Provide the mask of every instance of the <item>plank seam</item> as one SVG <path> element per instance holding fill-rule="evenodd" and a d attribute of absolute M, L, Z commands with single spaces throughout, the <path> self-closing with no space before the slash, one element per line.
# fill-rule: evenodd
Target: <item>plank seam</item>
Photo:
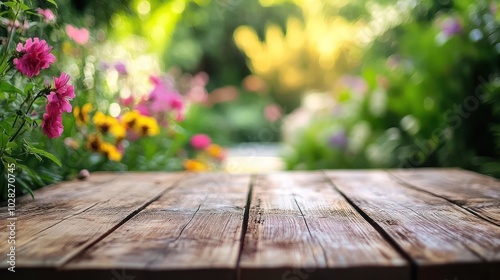
<path fill-rule="evenodd" d="M 367 214 L 359 207 L 345 194 L 338 188 L 332 178 L 327 175 L 323 169 L 324 176 L 328 179 L 332 186 L 341 196 L 345 198 L 348 203 L 378 232 L 393 248 L 397 253 L 409 263 L 410 267 L 410 280 L 417 280 L 417 263 L 412 259 L 410 255 L 406 253 L 402 247 L 379 225 Z"/>
<path fill-rule="evenodd" d="M 486 217 L 484 217 L 479 213 L 465 206 L 459 204 L 452 200 L 445 197 L 428 191 L 420 188 L 395 175 L 390 171 L 388 170 L 383 170 L 388 173 L 389 177 L 390 178 L 400 185 L 401 185 L 410 189 L 428 194 L 445 200 L 475 216 L 487 222 L 496 226 L 500 227 L 500 224 L 497 223 L 493 221 Z"/>
<path fill-rule="evenodd" d="M 306 227 L 312 240 L 315 240 L 321 249 L 321 251 L 322 251 L 325 264 L 328 264 L 328 260 L 326 252 L 323 246 L 322 245 L 312 233 L 310 229 L 307 221 L 305 216 L 296 199 L 296 194 L 293 194 L 293 197 L 294 201 L 298 208 L 304 221 Z"/>
<path fill-rule="evenodd" d="M 108 236 L 135 216 L 151 204 L 156 201 L 169 191 L 175 188 L 184 177 L 185 173 L 181 175 L 180 174 L 179 178 L 174 181 L 170 186 L 166 188 L 156 196 L 148 201 L 147 201 L 140 207 L 133 211 L 122 220 L 118 223 L 93 241 L 89 241 L 88 243 L 75 253 L 64 258 L 59 262 L 62 263 L 55 268 L 58 270 L 64 270 L 64 266 L 66 265 L 74 259 L 78 257 L 83 254 L 92 247 L 97 244 Z"/>
<path fill-rule="evenodd" d="M 236 264 L 236 275 L 235 279 L 240 280 L 241 278 L 241 269 L 240 264 L 243 252 L 245 240 L 246 233 L 248 229 L 249 217 L 249 213 L 250 209 L 254 183 L 256 179 L 256 175 L 251 175 L 250 181 L 249 184 L 249 190 L 247 196 L 246 204 L 242 223 L 242 227 L 241 231 L 240 242 L 239 252 Z"/>

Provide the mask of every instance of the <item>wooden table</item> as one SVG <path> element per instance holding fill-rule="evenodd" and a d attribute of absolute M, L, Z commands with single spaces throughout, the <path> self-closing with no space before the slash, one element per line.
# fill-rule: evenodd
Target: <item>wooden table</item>
<path fill-rule="evenodd" d="M 412 170 L 371 170 L 301 172 L 243 175 L 218 173 L 192 174 L 168 173 L 95 173 L 87 181 L 73 181 L 47 187 L 36 192 L 36 201 L 27 196 L 17 199 L 16 219 L 16 273 L 8 272 L 7 255 L 9 251 L 7 209 L 0 207 L 0 260 L 0 279 L 101 279 L 105 280 L 178 279 L 274 279 L 278 280 L 321 279 L 416 279 L 429 280 L 500 279 L 500 182 L 495 179 L 460 169 L 416 169 Z"/>

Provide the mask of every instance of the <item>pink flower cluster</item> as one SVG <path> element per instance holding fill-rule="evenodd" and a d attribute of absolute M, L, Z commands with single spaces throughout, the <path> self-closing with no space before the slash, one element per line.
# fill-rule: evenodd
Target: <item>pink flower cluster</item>
<path fill-rule="evenodd" d="M 182 112 L 183 112 L 184 104 L 182 97 L 173 86 L 160 78 L 161 77 L 152 76 L 150 79 L 154 85 L 153 89 L 150 93 L 147 98 L 142 99 L 137 106 L 137 110 L 143 115 L 150 116 L 155 116 L 159 119 L 162 119 L 164 114 L 172 111 L 176 113 L 176 119 L 180 121 L 183 117 Z"/>
<path fill-rule="evenodd" d="M 46 112 L 43 116 L 42 129 L 44 134 L 50 138 L 54 138 L 59 137 L 62 133 L 64 129 L 62 122 L 62 114 L 64 111 L 69 113 L 72 109 L 71 103 L 70 105 L 69 100 L 75 97 L 74 88 L 73 86 L 68 84 L 70 76 L 63 72 L 58 78 L 54 76 L 54 88 L 52 88 L 50 94 L 47 96 L 48 102 L 46 106 Z"/>
<path fill-rule="evenodd" d="M 65 30 L 69 38 L 70 38 L 78 44 L 80 45 L 84 45 L 89 41 L 90 37 L 90 33 L 88 29 L 84 28 L 78 28 L 71 25 L 66 25 Z"/>
<path fill-rule="evenodd" d="M 50 64 L 54 63 L 56 59 L 54 55 L 50 53 L 52 47 L 48 46 L 45 40 L 40 40 L 36 37 L 27 39 L 25 44 L 19 43 L 16 49 L 20 56 L 13 60 L 15 66 L 22 74 L 27 76 L 31 78 L 38 75 L 42 69 L 49 68 Z"/>
<path fill-rule="evenodd" d="M 44 19 L 46 23 L 50 23 L 55 22 L 56 19 L 54 14 L 50 9 L 46 9 L 38 8 L 37 11 Z"/>
<path fill-rule="evenodd" d="M 208 135 L 202 134 L 197 134 L 193 136 L 192 137 L 190 141 L 190 142 L 194 149 L 201 150 L 203 150 L 209 147 L 211 143 L 211 139 Z"/>

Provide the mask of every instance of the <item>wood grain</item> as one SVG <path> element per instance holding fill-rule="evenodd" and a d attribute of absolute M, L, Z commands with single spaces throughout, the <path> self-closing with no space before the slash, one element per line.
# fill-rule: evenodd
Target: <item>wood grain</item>
<path fill-rule="evenodd" d="M 493 178 L 469 171 L 457 169 L 413 169 L 409 170 L 391 170 L 390 174 L 401 180 L 405 183 L 411 186 L 444 198 L 500 226 L 500 181 Z"/>
<path fill-rule="evenodd" d="M 72 181 L 49 186 L 36 191 L 35 201 L 28 195 L 16 199 L 16 215 L 18 218 L 16 225 L 21 231 L 16 238 L 16 244 L 18 248 L 31 240 L 40 232 L 55 225 L 68 218 L 79 214 L 93 207 L 107 197 L 103 194 L 108 190 L 100 186 L 111 181 L 119 175 L 108 173 L 96 173 L 89 177 L 89 179 L 84 181 Z M 6 207 L 0 208 L 0 228 L 6 228 L 7 224 L 8 213 Z M 0 242 L 0 252 L 6 251 L 8 246 L 7 242 Z M 0 240 L 7 240 L 8 232 L 2 230 L 0 233 Z"/>
<path fill-rule="evenodd" d="M 248 227 L 241 257 L 240 268 L 241 279 L 409 279 L 410 274 L 409 266 L 369 223 L 364 220 L 331 185 L 321 173 L 277 173 L 258 177 L 253 185 Z"/>
<path fill-rule="evenodd" d="M 65 189 L 68 194 L 73 192 L 71 186 L 75 183 L 63 184 L 38 196 L 39 200 L 24 203 L 17 220 L 27 225 L 30 232 L 25 232 L 24 227 L 19 226 L 17 231 L 16 250 L 17 257 L 16 267 L 22 268 L 33 267 L 44 267 L 51 268 L 58 267 L 112 230 L 130 215 L 157 197 L 172 185 L 179 178 L 179 174 L 131 173 L 125 174 L 109 175 L 115 179 L 104 185 L 94 184 L 83 184 L 76 187 L 82 193 L 78 195 L 58 196 L 59 189 Z M 5 256 L 2 254 L 0 267 L 4 268 L 7 266 Z M 61 209 L 53 212 L 47 217 L 43 211 L 47 209 Z M 75 211 L 65 212 L 71 207 L 75 207 Z M 54 219 L 54 222 L 40 222 L 46 220 Z M 21 213 L 29 213 L 26 217 Z"/>
<path fill-rule="evenodd" d="M 386 171 L 327 171 L 326 173 L 341 192 L 394 240 L 411 258 L 416 266 L 416 279 L 428 280 L 437 279 L 499 279 L 500 255 L 500 228 L 486 221 L 443 199 L 424 192 L 403 186 L 394 181 Z"/>
<path fill-rule="evenodd" d="M 147 279 L 234 279 L 239 251 L 244 214 L 250 183 L 250 175 L 206 174 L 187 175 L 178 185 L 131 219 L 84 254 L 74 259 L 62 268 L 80 275 L 84 269 L 93 276 L 95 271 L 123 267 L 137 271 L 147 270 Z"/>

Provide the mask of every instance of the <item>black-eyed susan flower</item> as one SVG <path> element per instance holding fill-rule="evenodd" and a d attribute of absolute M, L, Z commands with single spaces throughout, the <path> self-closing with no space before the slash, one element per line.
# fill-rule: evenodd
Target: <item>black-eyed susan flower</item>
<path fill-rule="evenodd" d="M 139 135 L 144 136 L 153 136 L 159 134 L 159 126 L 155 118 L 146 116 L 140 116 L 140 117 L 136 119 L 136 123 L 134 125 L 134 129 Z"/>
<path fill-rule="evenodd" d="M 197 160 L 188 159 L 183 162 L 183 164 L 184 168 L 188 171 L 192 171 L 197 172 L 206 171 L 208 170 L 208 166 L 205 164 Z"/>
<path fill-rule="evenodd" d="M 87 147 L 89 150 L 96 151 L 100 151 L 101 144 L 103 143 L 101 136 L 99 134 L 93 133 L 95 134 L 90 134 L 87 140 Z"/>
<path fill-rule="evenodd" d="M 110 132 L 116 139 L 116 141 L 117 143 L 125 139 L 126 135 L 126 130 L 124 126 L 123 128 L 123 125 L 117 122 L 117 123 L 110 128 Z"/>
<path fill-rule="evenodd" d="M 121 161 L 122 157 L 122 155 L 120 151 L 118 150 L 116 146 L 110 143 L 106 142 L 102 142 L 100 146 L 99 152 L 100 152 L 104 155 L 110 160 L 115 161 Z"/>
<path fill-rule="evenodd" d="M 96 126 L 101 133 L 105 134 L 109 132 L 113 126 L 120 125 L 117 119 L 111 116 L 106 115 L 101 112 L 97 112 L 93 117 L 93 121 Z"/>
<path fill-rule="evenodd" d="M 75 117 L 77 125 L 81 126 L 87 124 L 89 121 L 89 114 L 92 110 L 93 109 L 92 104 L 88 103 L 87 103 L 82 106 L 83 107 L 75 106 L 73 113 Z"/>
<path fill-rule="evenodd" d="M 121 120 L 122 123 L 125 128 L 134 128 L 138 118 L 140 118 L 142 115 L 136 110 L 132 110 L 134 111 L 130 111 L 124 114 Z"/>

